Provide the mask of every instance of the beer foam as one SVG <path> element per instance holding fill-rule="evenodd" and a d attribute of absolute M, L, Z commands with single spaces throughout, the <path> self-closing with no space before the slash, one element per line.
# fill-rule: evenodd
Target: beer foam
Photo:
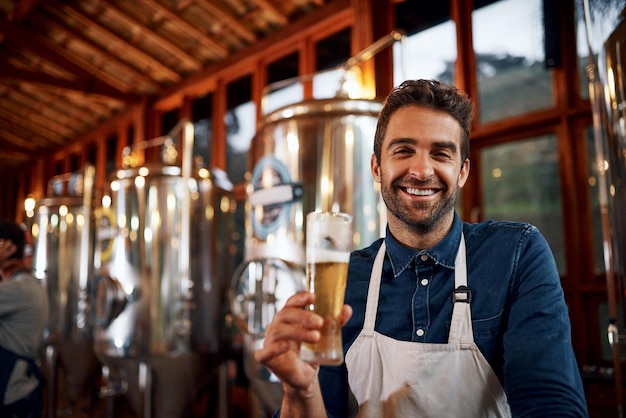
<path fill-rule="evenodd" d="M 350 252 L 340 251 L 336 251 L 325 249 L 307 247 L 306 258 L 308 263 L 331 262 L 348 263 L 350 258 Z"/>

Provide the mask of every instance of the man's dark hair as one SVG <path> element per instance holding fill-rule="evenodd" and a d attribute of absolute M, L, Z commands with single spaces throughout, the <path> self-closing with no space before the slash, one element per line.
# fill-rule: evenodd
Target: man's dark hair
<path fill-rule="evenodd" d="M 374 142 L 374 153 L 378 162 L 380 163 L 382 144 L 390 118 L 395 111 L 407 106 L 416 106 L 447 113 L 459 123 L 462 132 L 461 145 L 461 156 L 462 162 L 469 158 L 469 141 L 474 108 L 473 103 L 465 93 L 452 86 L 433 80 L 407 80 L 392 90 L 386 99 L 378 118 Z"/>
<path fill-rule="evenodd" d="M 9 240 L 16 246 L 16 251 L 8 259 L 22 259 L 24 255 L 24 250 L 26 237 L 25 236 L 25 232 L 19 225 L 12 221 L 8 220 L 0 220 L 0 239 Z"/>

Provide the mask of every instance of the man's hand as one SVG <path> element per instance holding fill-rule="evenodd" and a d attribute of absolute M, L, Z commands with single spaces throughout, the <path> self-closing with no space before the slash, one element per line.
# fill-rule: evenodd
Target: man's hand
<path fill-rule="evenodd" d="M 266 329 L 263 347 L 255 352 L 255 360 L 267 367 L 282 381 L 283 391 L 283 398 L 281 415 L 289 417 L 327 417 L 317 377 L 319 365 L 302 361 L 299 357 L 301 343 L 305 342 L 314 343 L 320 340 L 320 330 L 323 325 L 323 318 L 312 312 L 302 309 L 315 301 L 315 295 L 304 291 L 296 294 L 288 299 L 285 305 L 275 316 Z M 342 311 L 341 326 L 345 325 L 352 314 L 352 307 L 344 305 Z"/>
<path fill-rule="evenodd" d="M 304 342 L 315 343 L 320 339 L 320 330 L 323 325 L 323 317 L 302 308 L 314 302 L 315 295 L 303 290 L 289 298 L 284 306 L 275 316 L 266 329 L 263 347 L 255 353 L 255 359 L 270 369 L 281 381 L 283 385 L 287 385 L 298 391 L 307 391 L 317 375 L 318 365 L 302 361 L 299 357 L 300 344 Z M 341 322 L 342 327 L 352 315 L 352 309 L 348 305 L 343 306 Z"/>

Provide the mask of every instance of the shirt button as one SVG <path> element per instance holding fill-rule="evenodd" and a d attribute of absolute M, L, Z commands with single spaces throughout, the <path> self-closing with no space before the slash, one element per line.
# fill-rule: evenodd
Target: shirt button
<path fill-rule="evenodd" d="M 420 256 L 420 258 L 422 261 L 426 261 L 428 260 L 428 256 L 425 254 L 424 254 Z"/>
<path fill-rule="evenodd" d="M 424 333 L 425 333 L 423 329 L 419 329 L 416 331 L 416 335 L 420 337 L 424 335 Z"/>
<path fill-rule="evenodd" d="M 422 283 L 420 284 L 424 286 L 428 285 L 429 282 L 428 279 L 422 279 L 420 283 Z"/>

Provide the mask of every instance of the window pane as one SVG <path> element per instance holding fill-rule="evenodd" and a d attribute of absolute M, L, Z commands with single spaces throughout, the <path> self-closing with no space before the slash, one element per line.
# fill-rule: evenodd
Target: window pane
<path fill-rule="evenodd" d="M 251 101 L 251 77 L 247 76 L 230 83 L 227 88 L 227 111 L 225 117 L 227 149 L 227 176 L 234 185 L 245 180 L 246 164 L 247 153 L 256 128 L 256 108 L 254 102 Z"/>
<path fill-rule="evenodd" d="M 604 42 L 616 27 L 620 20 L 619 18 L 626 5 L 626 0 L 594 1 L 589 1 L 589 11 L 591 15 L 591 20 L 589 24 L 590 38 L 591 46 L 587 39 L 587 29 L 583 5 L 583 0 L 575 0 L 577 28 L 577 45 L 579 76 L 581 85 L 581 97 L 589 99 L 588 79 L 585 68 L 589 63 L 589 50 L 590 46 L 594 57 L 594 61 L 597 65 L 597 55 L 602 49 Z"/>
<path fill-rule="evenodd" d="M 316 99 L 324 99 L 337 97 L 337 93 L 341 86 L 341 79 L 344 73 L 338 69 L 333 70 L 329 70 L 317 73 L 313 78 L 313 97 Z"/>
<path fill-rule="evenodd" d="M 194 160 L 198 165 L 206 167 L 210 166 L 211 154 L 212 126 L 212 109 L 213 95 L 210 93 L 206 95 L 195 99 L 192 104 L 192 115 L 194 127 L 194 146 L 193 150 Z"/>
<path fill-rule="evenodd" d="M 267 68 L 268 76 L 268 85 L 264 90 L 262 99 L 261 110 L 263 115 L 266 115 L 284 106 L 285 106 L 303 101 L 303 88 L 302 83 L 298 78 L 299 53 L 295 52 L 289 55 L 269 64 Z"/>
<path fill-rule="evenodd" d="M 551 74 L 544 66 L 543 23 L 543 6 L 541 0 L 502 0 L 472 12 L 473 42 L 476 57 L 479 94 L 480 119 L 483 123 L 553 106 Z"/>
<path fill-rule="evenodd" d="M 453 69 L 456 56 L 455 26 L 453 22 L 447 21 L 407 37 L 404 42 L 396 42 L 393 47 L 394 77 L 394 85 L 399 85 L 403 80 L 420 78 L 435 79 L 447 83 L 453 83 L 454 79 Z"/>
<path fill-rule="evenodd" d="M 270 90 L 262 99 L 262 105 L 263 115 L 267 115 L 280 108 L 288 105 L 300 102 L 303 100 L 303 87 L 301 82 L 294 82 L 294 83 L 277 88 L 272 90 L 270 85 Z"/>
<path fill-rule="evenodd" d="M 550 244 L 560 271 L 564 274 L 565 260 L 562 224 L 560 183 L 556 136 L 549 135 L 482 148 L 481 153 L 481 178 L 483 194 L 483 206 L 486 219 L 521 221 L 533 224 L 540 230 Z"/>
<path fill-rule="evenodd" d="M 348 61 L 351 55 L 350 45 L 351 39 L 351 28 L 347 28 L 317 42 L 316 47 L 316 73 L 313 79 L 313 97 L 316 99 L 324 99 L 337 97 L 337 93 L 341 86 L 341 82 L 344 72 L 337 69 Z"/>

